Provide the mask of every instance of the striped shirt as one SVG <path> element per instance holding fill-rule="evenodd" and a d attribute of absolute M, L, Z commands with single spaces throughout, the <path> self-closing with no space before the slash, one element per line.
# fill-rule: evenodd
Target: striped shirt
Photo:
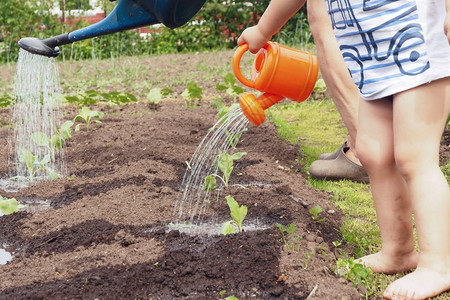
<path fill-rule="evenodd" d="M 346 64 L 355 83 L 359 87 L 361 96 L 367 100 L 379 99 L 409 88 L 443 77 L 450 76 L 450 47 L 443 31 L 443 13 L 434 15 L 441 5 L 445 5 L 444 0 L 326 0 L 333 28 Z M 430 21 L 435 22 L 435 27 L 439 26 L 440 18 L 442 19 L 440 30 L 430 30 Z M 439 38 L 439 44 L 431 43 L 432 39 L 429 33 L 437 34 Z M 432 65 L 434 55 L 447 56 Z M 440 53 L 431 47 L 443 47 L 444 52 Z M 427 20 L 430 16 L 434 16 L 432 20 Z M 425 2 L 419 6 L 420 1 Z M 430 47 L 434 50 L 430 52 Z"/>

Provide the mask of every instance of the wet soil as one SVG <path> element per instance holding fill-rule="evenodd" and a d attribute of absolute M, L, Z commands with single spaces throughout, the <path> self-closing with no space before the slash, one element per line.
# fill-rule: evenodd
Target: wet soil
<path fill-rule="evenodd" d="M 249 188 L 229 187 L 221 195 L 232 195 L 239 203 L 248 206 L 248 220 L 261 220 L 269 228 L 230 235 L 190 235 L 167 227 L 175 218 L 173 213 L 176 200 L 182 192 L 181 182 L 189 159 L 208 130 L 217 120 L 217 111 L 205 100 L 196 109 L 187 109 L 180 99 L 165 99 L 155 110 L 148 104 L 140 103 L 111 107 L 105 105 L 92 107 L 105 113 L 101 124 L 93 124 L 89 132 L 83 129 L 68 140 L 65 150 L 67 161 L 68 176 L 57 180 L 42 182 L 16 192 L 0 191 L 1 196 L 46 201 L 51 208 L 33 213 L 20 212 L 0 217 L 0 245 L 14 256 L 12 261 L 0 267 L 0 299 L 221 299 L 232 295 L 241 299 L 360 299 L 359 294 L 352 284 L 333 274 L 337 252 L 332 242 L 343 241 L 339 229 L 342 223 L 342 213 L 330 204 L 331 194 L 311 188 L 299 162 L 299 148 L 280 140 L 275 127 L 269 121 L 257 128 L 251 125 L 243 135 L 237 149 L 248 153 L 236 163 L 230 183 L 245 185 Z M 7 163 L 8 150 L 7 141 L 8 130 L 4 125 L 0 130 L 0 175 L 5 177 L 8 172 Z M 205 221 L 230 219 L 228 208 L 223 196 L 221 202 L 204 213 Z M 296 231 L 284 243 L 282 234 L 276 224 L 295 225 Z M 314 221 L 308 210 L 318 204 L 323 208 L 323 222 Z M 75 107 L 66 107 L 64 113 L 68 120 L 77 115 Z M 448 133 L 441 149 L 448 156 Z M 351 246 L 343 244 L 340 248 L 351 253 Z M 1 119 L 7 119 L 8 112 L 4 111 Z"/>

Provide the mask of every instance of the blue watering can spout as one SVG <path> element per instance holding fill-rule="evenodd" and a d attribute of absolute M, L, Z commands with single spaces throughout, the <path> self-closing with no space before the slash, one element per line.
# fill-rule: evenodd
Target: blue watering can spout
<path fill-rule="evenodd" d="M 122 31 L 161 23 L 170 28 L 180 27 L 190 20 L 200 9 L 207 0 L 120 0 L 112 12 L 106 18 L 99 22 L 90 26 L 71 32 L 45 39 L 41 39 L 30 37 L 22 38 L 18 43 L 21 48 L 35 54 L 51 57 L 57 57 L 60 52 L 58 46 L 69 44 L 81 40 Z"/>

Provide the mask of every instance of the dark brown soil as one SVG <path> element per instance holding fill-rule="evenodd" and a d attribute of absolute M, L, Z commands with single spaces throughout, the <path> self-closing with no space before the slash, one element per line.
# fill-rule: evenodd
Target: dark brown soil
<path fill-rule="evenodd" d="M 243 175 L 232 177 L 233 183 L 250 184 L 249 189 L 229 188 L 226 192 L 249 207 L 248 219 L 259 218 L 269 224 L 295 224 L 301 240 L 300 251 L 288 251 L 280 239 L 280 230 L 273 225 L 268 229 L 227 236 L 191 236 L 175 231 L 168 231 L 166 226 L 174 220 L 173 212 L 175 201 L 181 192 L 180 185 L 188 160 L 209 128 L 216 122 L 216 111 L 208 106 L 187 110 L 182 102 L 164 101 L 157 112 L 149 111 L 146 104 L 134 104 L 118 108 L 98 107 L 106 113 L 101 124 L 95 124 L 89 132 L 81 131 L 68 141 L 66 149 L 68 168 L 72 176 L 54 181 L 42 182 L 15 193 L 0 192 L 4 197 L 33 198 L 49 201 L 51 209 L 29 214 L 23 212 L 1 217 L 0 239 L 14 255 L 13 261 L 2 267 L 1 299 L 137 299 L 217 299 L 221 290 L 240 299 L 306 299 L 317 284 L 315 295 L 309 299 L 336 299 L 336 295 L 358 298 L 358 293 L 349 283 L 339 281 L 332 273 L 335 258 L 332 243 L 341 239 L 339 232 L 341 214 L 329 204 L 330 195 L 310 187 L 296 160 L 298 149 L 281 141 L 273 125 L 267 123 L 259 128 L 252 127 L 243 135 L 238 150 L 249 153 L 237 163 L 235 172 Z M 315 223 L 307 209 L 320 204 L 325 210 L 323 223 Z M 221 209 L 205 212 L 209 216 L 229 218 L 225 198 Z M 7 145 L 2 147 L 2 156 L 7 156 Z M 271 184 L 251 186 L 255 181 Z M 3 129 L 0 136 L 5 137 L 8 129 Z M 2 173 L 6 175 L 7 170 L 2 163 Z M 307 252 L 315 253 L 311 258 L 307 259 Z"/>
<path fill-rule="evenodd" d="M 248 219 L 259 219 L 270 225 L 268 229 L 253 231 L 232 235 L 203 235 L 191 236 L 175 230 L 169 231 L 167 225 L 174 220 L 174 204 L 182 191 L 180 186 L 189 159 L 208 130 L 217 120 L 216 112 L 205 100 L 197 109 L 186 109 L 183 102 L 165 99 L 154 112 L 147 104 L 139 103 L 118 107 L 100 106 L 92 108 L 106 112 L 101 124 L 94 124 L 89 132 L 83 130 L 75 134 L 67 143 L 66 152 L 69 177 L 40 183 L 14 193 L 0 191 L 1 196 L 19 199 L 36 199 L 48 201 L 51 208 L 34 213 L 21 212 L 0 217 L 0 245 L 15 255 L 12 261 L 1 267 L 0 299 L 220 299 L 231 295 L 243 299 L 359 299 L 359 293 L 350 283 L 335 276 L 332 271 L 336 260 L 333 241 L 343 241 L 339 231 L 343 214 L 330 204 L 330 194 L 312 188 L 298 161 L 298 147 L 287 144 L 278 137 L 276 128 L 268 122 L 257 128 L 251 126 L 243 135 L 237 150 L 248 152 L 237 164 L 232 177 L 232 183 L 249 185 L 248 189 L 229 187 L 221 195 L 233 195 L 239 203 L 248 206 Z M 0 130 L 0 175 L 5 177 L 7 173 L 7 128 L 3 126 Z M 228 207 L 223 196 L 223 203 L 213 210 L 207 209 L 204 215 L 205 219 L 229 219 Z M 291 237 L 287 245 L 281 241 L 282 236 L 275 224 L 294 224 L 297 230 Z M 315 222 L 308 210 L 319 204 L 325 210 L 321 215 L 325 222 Z M 76 115 L 75 108 L 69 107 L 65 111 L 68 120 Z M 442 149 L 448 154 L 448 134 Z M 348 252 L 352 249 L 347 245 L 342 245 Z M 7 112 L 3 112 L 2 119 L 7 119 Z"/>

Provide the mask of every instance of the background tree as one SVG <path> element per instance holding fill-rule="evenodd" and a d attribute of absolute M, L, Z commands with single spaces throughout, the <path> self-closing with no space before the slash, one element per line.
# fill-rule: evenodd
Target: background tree
<path fill-rule="evenodd" d="M 57 17 L 50 14 L 50 10 L 53 6 L 53 1 L 47 0 L 0 0 L 0 7 L 0 60 L 4 62 L 16 61 L 18 56 L 19 48 L 17 43 L 20 38 L 29 36 L 42 37 L 61 33 L 61 26 Z"/>

